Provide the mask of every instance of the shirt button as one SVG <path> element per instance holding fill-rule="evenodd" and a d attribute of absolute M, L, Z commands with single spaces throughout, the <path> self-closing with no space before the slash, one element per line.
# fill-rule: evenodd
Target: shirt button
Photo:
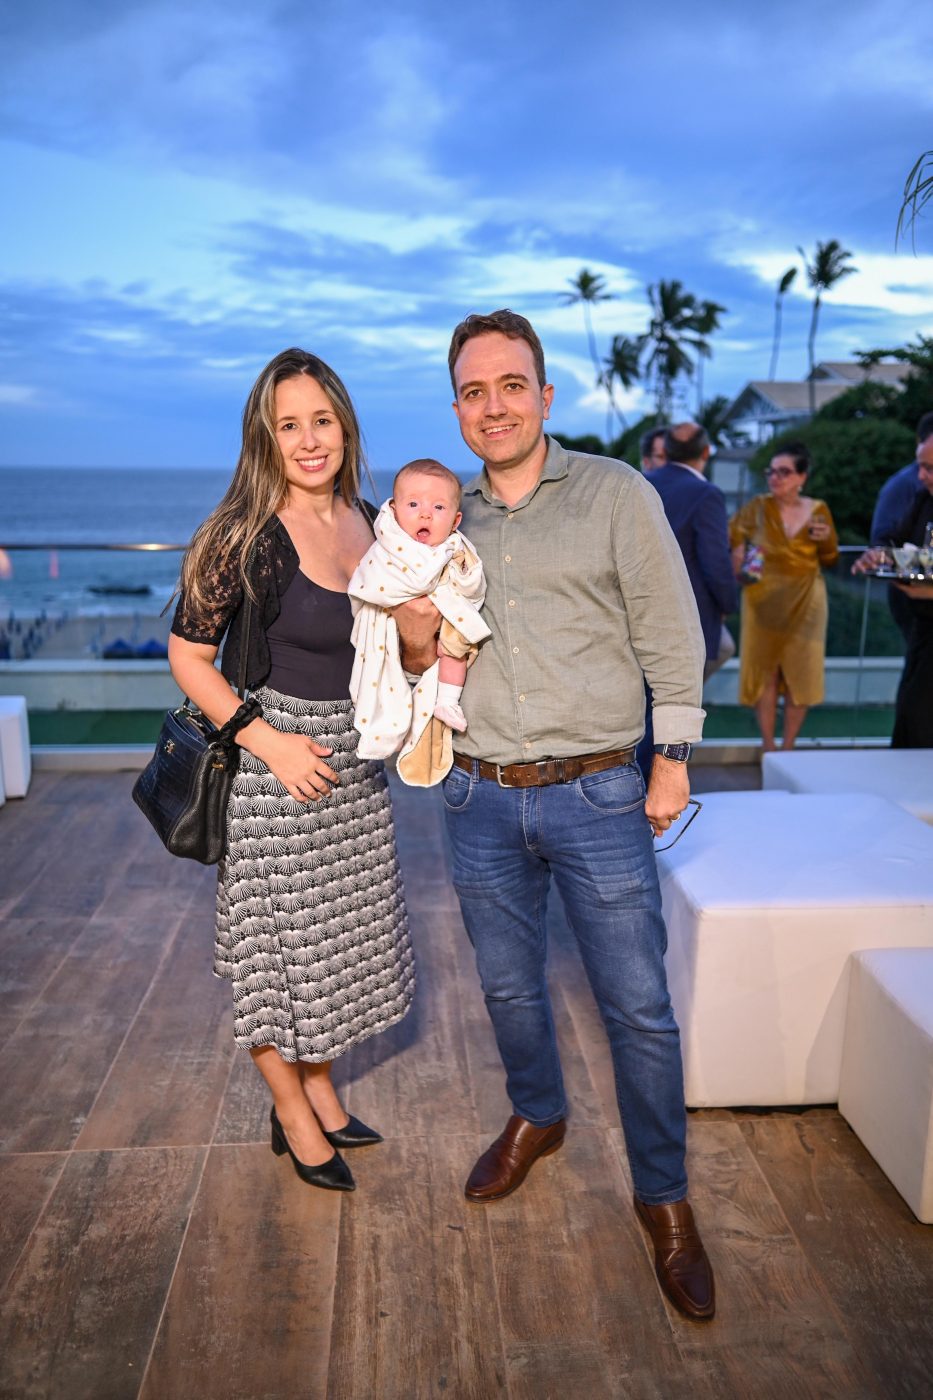
<path fill-rule="evenodd" d="M 513 646 L 512 650 L 514 655 L 519 653 L 519 647 L 517 646 Z"/>
<path fill-rule="evenodd" d="M 531 741 L 524 741 L 524 746 L 526 749 L 531 747 Z"/>
<path fill-rule="evenodd" d="M 515 600 L 511 599 L 509 600 L 508 601 L 508 606 L 513 608 L 516 604 Z"/>
<path fill-rule="evenodd" d="M 524 694 L 519 694 L 518 698 L 520 702 L 524 702 L 526 698 Z"/>
<path fill-rule="evenodd" d="M 514 517 L 513 516 L 514 512 L 508 512 L 507 515 L 507 519 L 510 520 Z"/>
<path fill-rule="evenodd" d="M 510 563 L 511 561 L 511 555 L 506 554 L 508 555 L 503 556 L 506 563 Z"/>

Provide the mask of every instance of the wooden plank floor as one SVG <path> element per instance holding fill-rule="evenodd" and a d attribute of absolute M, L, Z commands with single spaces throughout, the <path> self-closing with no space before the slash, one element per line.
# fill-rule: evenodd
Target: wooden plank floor
<path fill-rule="evenodd" d="M 420 978 L 415 1008 L 403 1022 L 338 1063 L 347 1106 L 385 1132 L 386 1144 L 352 1157 L 359 1190 L 350 1197 L 306 1188 L 268 1149 L 268 1101 L 248 1056 L 233 1049 L 228 987 L 210 976 L 213 872 L 167 857 L 129 801 L 132 775 L 38 774 L 28 799 L 0 810 L 0 1026 L 6 1051 L 0 1081 L 0 1396 L 90 1400 L 420 1400 L 427 1398 L 766 1400 L 815 1396 L 915 1400 L 930 1393 L 933 1370 L 933 1229 L 921 1226 L 836 1111 L 750 1115 L 715 1110 L 690 1115 L 691 1192 L 717 1272 L 720 1314 L 711 1326 L 690 1325 L 663 1302 L 630 1203 L 630 1182 L 603 1033 L 560 908 L 552 910 L 552 987 L 573 1118 L 565 1149 L 537 1166 L 520 1192 L 490 1208 L 470 1207 L 461 1196 L 466 1171 L 508 1115 L 500 1068 L 447 873 L 438 794 L 395 793 Z M 697 788 L 757 786 L 757 770 L 698 768 Z"/>

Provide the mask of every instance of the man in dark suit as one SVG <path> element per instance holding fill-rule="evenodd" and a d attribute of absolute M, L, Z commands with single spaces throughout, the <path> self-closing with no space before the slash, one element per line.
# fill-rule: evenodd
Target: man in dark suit
<path fill-rule="evenodd" d="M 724 617 L 738 608 L 738 589 L 733 570 L 729 545 L 727 513 L 723 493 L 704 476 L 710 457 L 710 442 L 705 429 L 695 423 L 687 422 L 668 428 L 665 435 L 666 465 L 646 473 L 646 478 L 659 493 L 669 523 L 681 548 L 697 604 L 707 650 L 706 677 L 734 653 L 734 645 L 724 647 L 723 628 Z"/>
<path fill-rule="evenodd" d="M 660 495 L 668 521 L 682 551 L 697 604 L 708 657 L 703 675 L 705 680 L 735 653 L 735 644 L 724 624 L 724 616 L 737 610 L 739 597 L 729 546 L 727 513 L 722 492 L 703 475 L 710 458 L 710 441 L 704 427 L 690 421 L 666 429 L 663 443 L 667 459 L 665 464 L 644 474 Z M 638 760 L 647 776 L 653 755 L 653 737 L 649 730 L 638 748 Z"/>

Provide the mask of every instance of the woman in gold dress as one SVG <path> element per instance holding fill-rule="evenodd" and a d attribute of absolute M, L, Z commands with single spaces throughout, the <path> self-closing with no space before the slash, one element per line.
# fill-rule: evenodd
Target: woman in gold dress
<path fill-rule="evenodd" d="M 765 751 L 773 751 L 778 694 L 785 694 L 783 748 L 792 749 L 809 706 L 823 701 L 825 645 L 828 611 L 826 586 L 820 571 L 838 559 L 838 539 L 827 504 L 803 494 L 810 466 L 807 449 L 791 443 L 774 456 L 765 474 L 771 492 L 748 501 L 730 521 L 730 542 L 737 575 L 741 571 L 748 543 L 758 545 L 765 559 L 760 579 L 742 589 L 739 703 L 754 707 Z"/>

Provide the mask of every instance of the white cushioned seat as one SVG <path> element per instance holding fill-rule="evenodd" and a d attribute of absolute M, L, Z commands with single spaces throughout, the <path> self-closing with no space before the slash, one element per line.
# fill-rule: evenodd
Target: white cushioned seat
<path fill-rule="evenodd" d="M 682 1033 L 687 1104 L 697 1106 L 806 1104 L 838 1101 L 850 953 L 883 946 L 933 946 L 933 831 L 890 802 L 874 796 L 797 796 L 779 791 L 705 794 L 702 811 L 681 842 L 658 859 L 669 946 L 666 962 L 672 999 Z"/>
<path fill-rule="evenodd" d="M 933 948 L 891 948 L 861 952 L 853 956 L 839 1099 L 839 1110 L 922 1223 L 933 1223 Z"/>
<path fill-rule="evenodd" d="M 801 793 L 841 793 L 862 792 L 888 798 L 924 821 L 933 824 L 933 749 L 870 749 L 866 750 L 798 751 L 763 754 L 762 781 L 764 790 L 783 790 Z"/>
<path fill-rule="evenodd" d="M 25 797 L 31 777 L 31 756 L 26 702 L 23 696 L 0 696 L 0 760 L 3 770 L 3 781 L 6 797 Z"/>

